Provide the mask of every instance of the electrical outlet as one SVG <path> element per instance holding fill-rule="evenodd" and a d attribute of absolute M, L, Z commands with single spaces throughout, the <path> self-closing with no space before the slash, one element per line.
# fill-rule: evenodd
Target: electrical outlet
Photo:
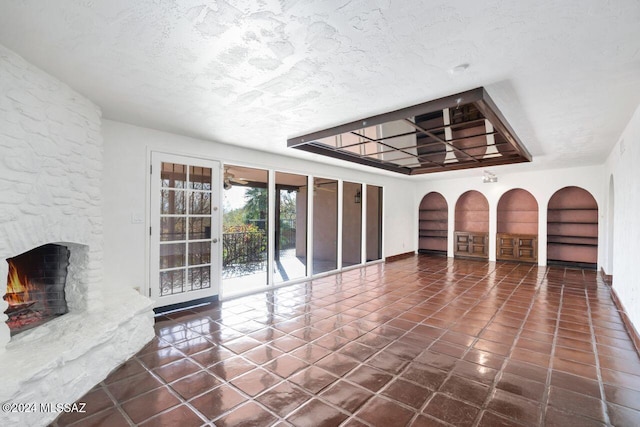
<path fill-rule="evenodd" d="M 131 223 L 134 224 L 140 224 L 144 223 L 144 219 L 142 214 L 138 212 L 134 212 L 132 213 L 131 214 Z"/>

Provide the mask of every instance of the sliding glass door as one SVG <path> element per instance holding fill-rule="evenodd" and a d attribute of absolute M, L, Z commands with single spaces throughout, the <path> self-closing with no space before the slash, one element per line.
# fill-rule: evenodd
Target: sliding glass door
<path fill-rule="evenodd" d="M 313 274 L 321 273 L 337 269 L 338 253 L 337 247 L 338 227 L 338 183 L 336 180 L 321 178 L 314 178 L 313 185 Z"/>
<path fill-rule="evenodd" d="M 223 296 L 231 296 L 246 293 L 268 286 L 268 225 L 269 221 L 268 196 L 268 171 L 260 169 L 231 165 L 225 165 L 223 179 L 223 240 L 222 274 Z"/>
<path fill-rule="evenodd" d="M 274 266 L 273 271 L 275 284 L 307 277 L 307 193 L 307 177 L 303 175 L 275 172 L 276 205 Z"/>
<path fill-rule="evenodd" d="M 345 267 L 361 264 L 362 260 L 362 185 L 355 183 L 343 181 L 342 226 L 342 266 Z"/>
<path fill-rule="evenodd" d="M 269 285 L 285 283 L 340 269 L 382 259 L 382 188 L 358 183 L 229 164 L 221 166 L 220 162 L 153 152 L 152 156 L 150 251 L 150 295 L 156 302 L 156 306 L 167 306 L 215 296 L 230 297 L 266 289 Z"/>
<path fill-rule="evenodd" d="M 371 261 L 380 260 L 382 256 L 382 187 L 367 185 L 366 188 L 367 201 L 366 216 L 366 258 L 367 262 Z"/>

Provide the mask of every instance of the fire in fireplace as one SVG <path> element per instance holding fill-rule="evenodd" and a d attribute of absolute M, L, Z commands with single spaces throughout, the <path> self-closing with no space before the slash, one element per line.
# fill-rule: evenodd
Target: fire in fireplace
<path fill-rule="evenodd" d="M 9 305 L 5 313 L 8 317 L 7 323 L 10 329 L 12 336 L 20 332 L 33 328 L 68 312 L 64 288 L 66 282 L 70 251 L 65 246 L 54 244 L 47 244 L 12 258 L 7 259 L 9 270 L 7 281 L 7 289 L 4 298 Z"/>

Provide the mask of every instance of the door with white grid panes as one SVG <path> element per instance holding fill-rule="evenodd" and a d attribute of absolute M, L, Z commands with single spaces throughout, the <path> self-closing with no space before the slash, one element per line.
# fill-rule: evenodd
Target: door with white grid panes
<path fill-rule="evenodd" d="M 220 162 L 173 155 L 162 153 L 152 153 L 151 184 L 151 206 L 150 295 L 155 302 L 156 307 L 176 304 L 217 295 L 219 291 L 219 254 L 221 243 L 218 235 L 220 227 L 220 209 L 218 209 L 220 198 Z"/>

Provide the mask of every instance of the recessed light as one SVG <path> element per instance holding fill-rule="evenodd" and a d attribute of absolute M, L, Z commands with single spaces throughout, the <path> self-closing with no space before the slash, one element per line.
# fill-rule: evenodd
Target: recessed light
<path fill-rule="evenodd" d="M 470 65 L 467 63 L 462 63 L 464 64 L 460 64 L 450 69 L 449 72 L 451 74 L 459 74 L 464 72 L 468 69 Z"/>

